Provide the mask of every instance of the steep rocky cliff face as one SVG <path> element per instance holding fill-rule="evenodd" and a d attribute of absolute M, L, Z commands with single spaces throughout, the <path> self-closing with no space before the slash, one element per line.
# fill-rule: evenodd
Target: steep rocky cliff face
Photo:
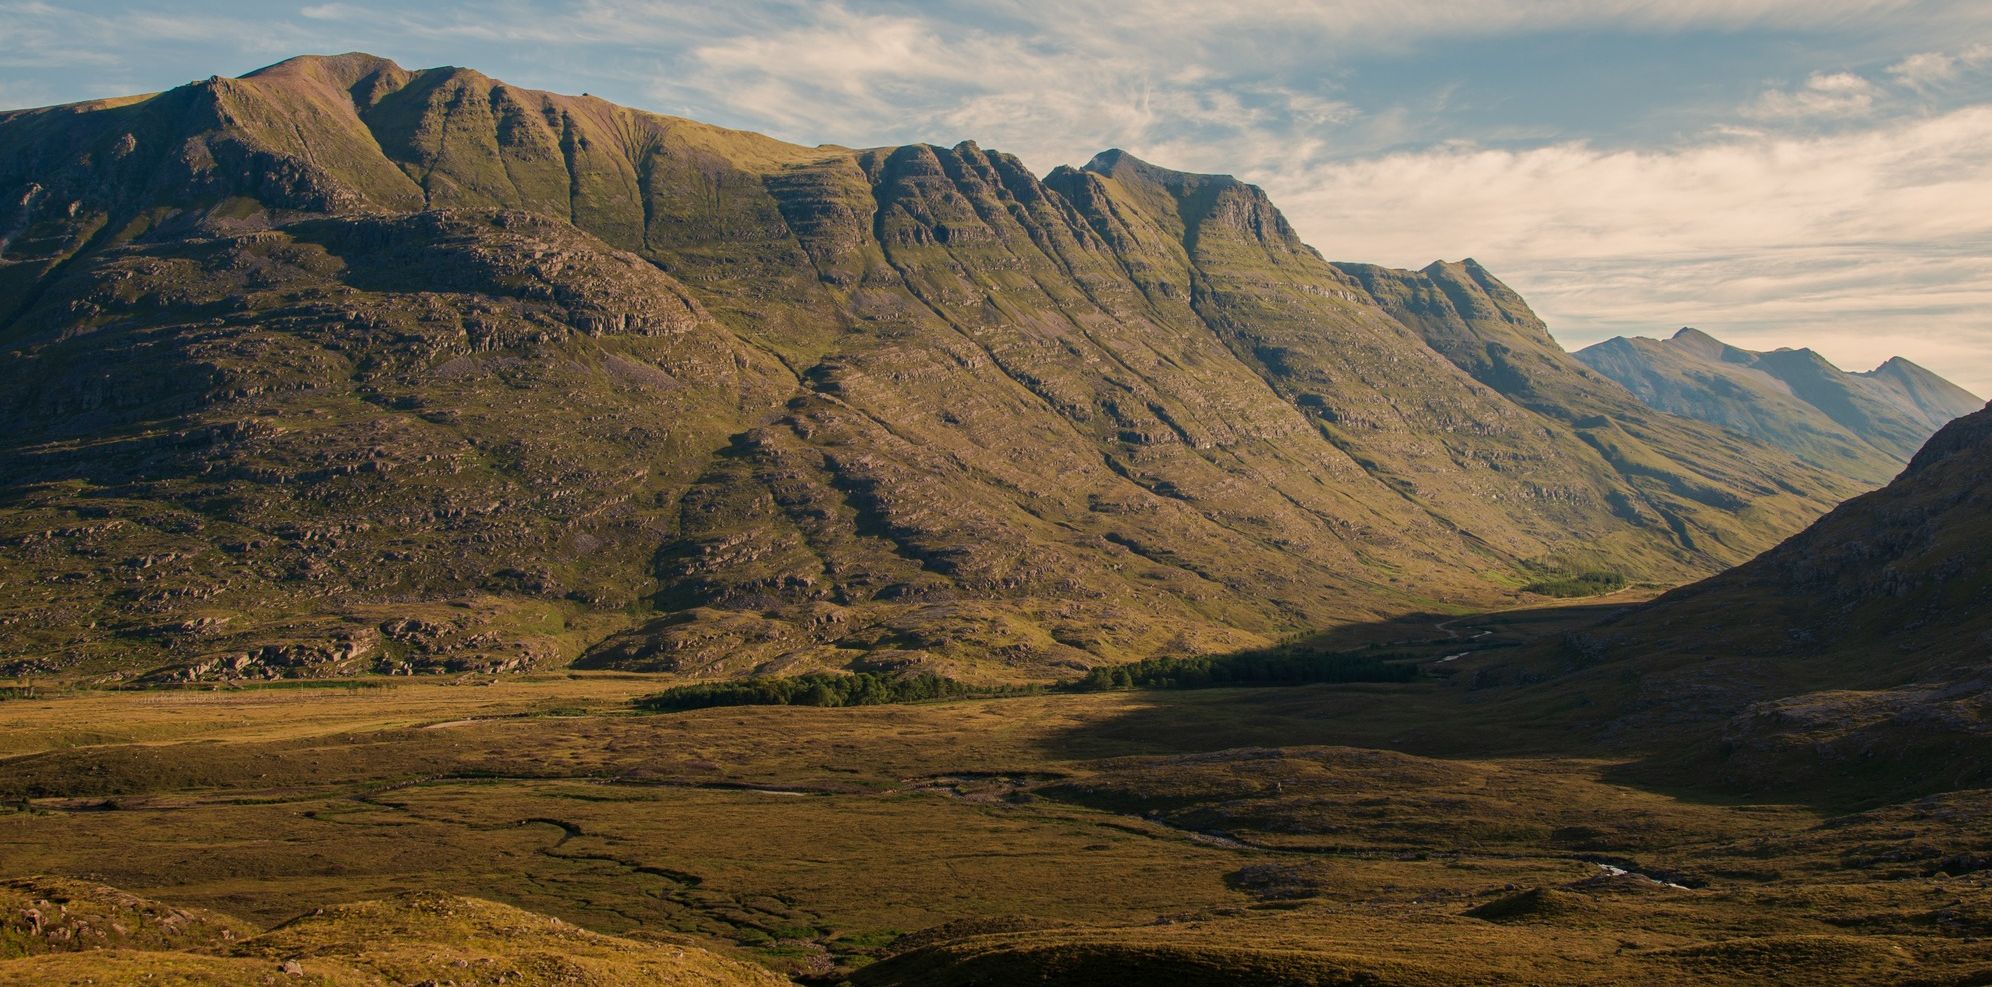
<path fill-rule="evenodd" d="M 1620 337 L 1582 349 L 1574 357 L 1617 382 L 1657 409 L 1721 425 L 1791 452 L 1808 463 L 1871 482 L 1883 482 L 1894 476 L 1930 436 L 1950 421 L 1981 409 L 1984 401 L 1906 359 L 1894 358 L 1869 373 L 1845 373 L 1808 349 L 1754 352 L 1727 345 L 1699 330 L 1684 328 L 1668 340 Z"/>
<path fill-rule="evenodd" d="M 1677 581 L 1744 560 L 1859 488 L 1761 443 L 1653 411 L 1560 352 L 1514 294 L 1471 263 L 1413 274 L 1326 264 L 1256 188 L 1227 177 L 1172 173 L 1114 151 L 1039 179 L 1012 157 L 976 147 L 812 148 L 501 83 L 465 69 L 405 70 L 378 58 L 305 58 L 148 97 L 1 114 L 0 435 L 0 658 L 11 671 L 203 677 L 520 667 L 561 661 L 700 674 L 917 665 L 975 678 L 1051 677 L 1100 662 L 1249 645 L 1289 631 L 1450 603 L 1496 603 L 1543 570 L 1608 567 L 1636 578 Z"/>

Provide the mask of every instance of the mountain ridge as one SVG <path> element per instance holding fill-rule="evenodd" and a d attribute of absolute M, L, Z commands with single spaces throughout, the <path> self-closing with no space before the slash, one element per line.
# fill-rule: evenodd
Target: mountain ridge
<path fill-rule="evenodd" d="M 1575 359 L 1613 379 L 1656 408 L 1707 420 L 1777 445 L 1819 467 L 1836 470 L 1877 483 L 1892 478 L 1931 434 L 1951 420 L 1976 411 L 1984 401 L 1903 357 L 1894 357 L 1869 372 L 1843 372 L 1808 347 L 1755 352 L 1729 345 L 1697 329 L 1685 327 L 1667 340 L 1620 336 L 1577 351 Z"/>
<path fill-rule="evenodd" d="M 1508 598 L 1544 571 L 1604 568 L 1667 583 L 1741 561 L 1860 487 L 1732 433 L 1652 411 L 1562 354 L 1517 296 L 1475 263 L 1369 275 L 1432 300 L 1416 317 L 1303 243 L 1262 190 L 1232 178 L 1173 172 L 1118 152 L 1038 178 L 1013 157 L 977 147 L 810 148 L 575 97 L 517 89 L 468 69 L 405 70 L 382 58 L 293 58 L 238 79 L 215 78 L 145 98 L 0 114 L 0 188 L 23 190 L 0 225 L 22 230 L 0 253 L 0 378 L 6 385 L 5 580 L 26 590 L 0 620 L 0 655 L 13 671 L 186 678 L 519 668 L 564 661 L 702 675 L 915 665 L 972 678 L 1055 678 L 1101 662 L 1249 646 L 1297 629 Z"/>

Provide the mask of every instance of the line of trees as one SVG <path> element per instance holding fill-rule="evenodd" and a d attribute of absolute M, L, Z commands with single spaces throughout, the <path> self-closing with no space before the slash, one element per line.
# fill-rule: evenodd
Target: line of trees
<path fill-rule="evenodd" d="M 723 706 L 764 705 L 794 705 L 828 707 L 871 705 L 1010 694 L 1036 690 L 1029 687 L 979 687 L 931 673 L 897 674 L 866 672 L 847 674 L 813 672 L 791 677 L 763 677 L 681 686 L 634 700 L 637 707 L 654 711 L 674 711 Z"/>
<path fill-rule="evenodd" d="M 1123 689 L 1177 689 L 1227 686 L 1410 681 L 1419 674 L 1414 662 L 1387 662 L 1381 656 L 1278 648 L 1210 656 L 1156 657 L 1125 665 L 1094 668 L 1068 688 L 1084 692 Z"/>
<path fill-rule="evenodd" d="M 760 677 L 680 686 L 634 700 L 637 708 L 660 712 L 747 705 L 854 706 L 964 698 L 982 698 L 1045 692 L 1093 692 L 1126 689 L 1185 689 L 1231 686 L 1410 681 L 1419 674 L 1415 662 L 1386 660 L 1383 656 L 1275 648 L 1224 655 L 1152 658 L 1130 664 L 1092 669 L 1083 677 L 1053 686 L 977 686 L 931 673 L 900 674 L 869 672 L 846 674 L 813 672 L 791 677 Z"/>
<path fill-rule="evenodd" d="M 1523 591 L 1555 597 L 1568 598 L 1602 595 L 1620 590 L 1629 585 L 1626 577 L 1620 573 L 1607 571 L 1589 571 L 1571 575 L 1542 579 L 1524 586 Z"/>

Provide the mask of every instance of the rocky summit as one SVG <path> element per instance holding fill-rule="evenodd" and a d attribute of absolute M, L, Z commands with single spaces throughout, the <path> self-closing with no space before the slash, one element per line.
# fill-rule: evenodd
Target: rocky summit
<path fill-rule="evenodd" d="M 1258 188 L 1229 177 L 1171 172 L 1115 150 L 1044 176 L 979 146 L 807 147 L 580 98 L 521 89 L 459 67 L 415 71 L 353 53 L 305 58 L 147 96 L 0 113 L 0 665 L 9 675 L 178 680 L 516 669 L 563 664 L 701 675 L 916 668 L 975 682 L 1049 680 L 1136 658 L 1240 650 L 1298 631 L 1455 606 L 1492 607 L 1577 572 L 1671 584 L 1746 560 L 1882 478 L 1756 432 L 1678 416 L 1564 353 L 1518 295 L 1473 261 L 1407 271 L 1324 261 Z"/>

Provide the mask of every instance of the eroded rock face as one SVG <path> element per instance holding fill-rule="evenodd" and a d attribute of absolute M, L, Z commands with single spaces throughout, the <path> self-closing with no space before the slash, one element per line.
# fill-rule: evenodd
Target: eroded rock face
<path fill-rule="evenodd" d="M 1012 157 L 970 144 L 857 151 L 801 147 L 580 99 L 516 89 L 466 70 L 406 71 L 376 58 L 304 59 L 150 98 L 0 115 L 7 246 L 0 250 L 0 464 L 9 500 L 0 518 L 0 670 L 198 678 L 508 669 L 561 661 L 718 674 L 906 661 L 961 675 L 1056 677 L 1104 661 L 1250 645 L 1289 629 L 1365 619 L 1429 599 L 1493 602 L 1524 563 L 1599 566 L 1655 579 L 1679 579 L 1745 558 L 1854 488 L 1769 449 L 1629 413 L 1630 397 L 1572 399 L 1539 372 L 1524 394 L 1467 365 L 1369 279 L 1321 261 L 1258 189 L 1230 178 L 1173 173 L 1115 152 L 1040 180 Z M 1475 327 L 1526 323 L 1520 300 L 1477 266 L 1432 289 Z"/>

